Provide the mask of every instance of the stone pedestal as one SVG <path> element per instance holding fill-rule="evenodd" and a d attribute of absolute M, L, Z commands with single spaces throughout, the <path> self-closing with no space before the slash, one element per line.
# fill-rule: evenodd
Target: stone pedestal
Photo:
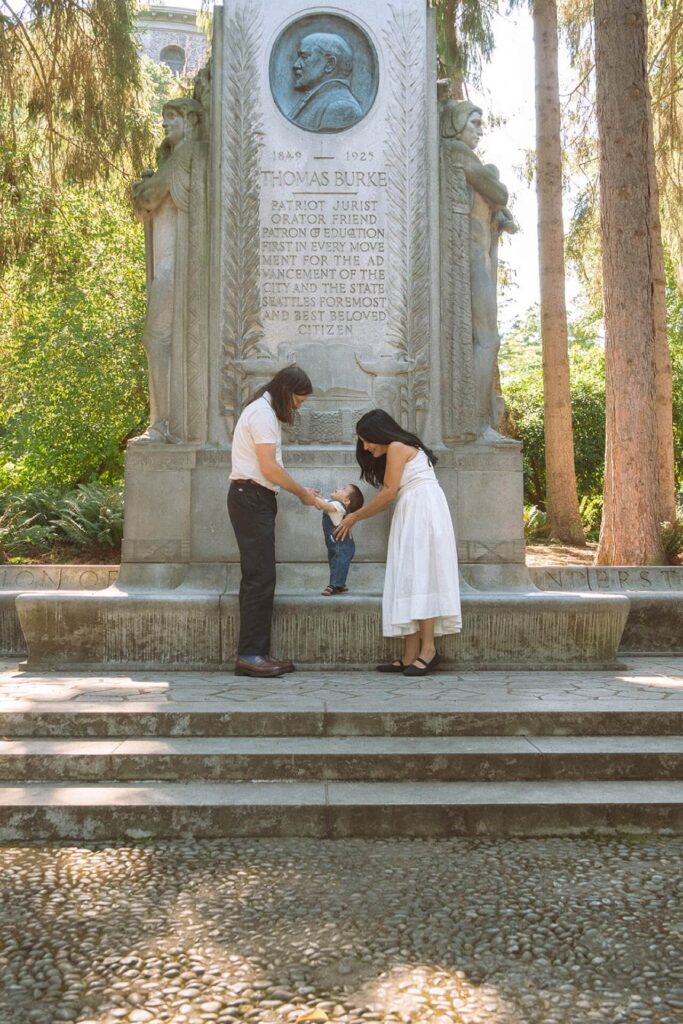
<path fill-rule="evenodd" d="M 238 563 L 236 541 L 225 510 L 231 457 L 228 447 L 133 446 L 128 453 L 126 475 L 126 528 L 123 550 L 123 564 L 174 563 Z M 510 444 L 498 449 L 488 445 L 473 444 L 438 449 L 437 474 L 449 501 L 456 528 L 460 564 L 499 566 L 524 563 L 524 545 L 521 516 L 511 514 L 521 507 L 523 481 L 518 448 Z M 318 510 L 305 507 L 284 491 L 279 498 L 276 531 L 277 550 L 282 561 L 327 563 Z M 293 446 L 285 451 L 284 459 L 291 473 L 305 485 L 318 487 L 326 494 L 341 483 L 358 480 L 358 469 L 353 449 L 348 446 Z M 384 563 L 391 511 L 362 523 L 358 530 L 356 563 Z"/>
<path fill-rule="evenodd" d="M 421 436 L 439 454 L 438 474 L 452 508 L 462 563 L 498 565 L 523 562 L 521 454 L 518 445 L 471 443 L 474 434 L 463 428 L 463 373 L 454 353 L 466 350 L 470 300 L 462 268 L 467 266 L 467 232 L 457 227 L 463 214 L 447 189 L 439 188 L 439 147 L 434 24 L 424 0 L 368 5 L 362 0 L 349 0 L 336 11 L 318 12 L 297 1 L 233 0 L 216 9 L 209 126 L 209 267 L 208 438 L 206 444 L 153 444 L 132 446 L 127 458 L 124 564 L 236 562 L 237 552 L 225 505 L 230 467 L 230 440 L 236 419 L 250 395 L 278 369 L 296 360 L 310 375 L 315 389 L 285 440 L 284 462 L 296 479 L 327 492 L 357 478 L 354 426 L 361 413 L 379 405 Z M 284 493 L 279 500 L 277 550 L 282 560 L 326 563 L 319 515 Z M 385 560 L 388 514 L 362 524 L 357 536 L 357 563 L 380 563 Z M 316 46 L 336 65 L 332 73 L 311 66 Z"/>

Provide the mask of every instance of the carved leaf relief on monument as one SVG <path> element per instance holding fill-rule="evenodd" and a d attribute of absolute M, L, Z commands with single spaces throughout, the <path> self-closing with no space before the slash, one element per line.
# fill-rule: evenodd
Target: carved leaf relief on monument
<path fill-rule="evenodd" d="M 260 51 L 260 19 L 258 9 L 252 4 L 243 4 L 226 23 L 226 37 L 230 42 L 226 54 L 222 133 L 223 137 L 223 263 L 224 271 L 222 284 L 224 308 L 224 319 L 222 349 L 221 412 L 227 419 L 228 428 L 232 431 L 245 396 L 245 375 L 240 361 L 260 356 L 263 333 L 260 311 L 259 192 L 259 160 L 263 128 L 259 101 L 258 66 Z"/>
<path fill-rule="evenodd" d="M 416 11 L 397 8 L 389 4 L 390 17 L 384 33 L 388 62 L 392 69 L 386 128 L 388 222 L 390 226 L 388 242 L 389 324 L 389 342 L 405 365 L 405 380 L 401 387 L 401 418 L 408 428 L 420 432 L 429 400 L 429 320 L 430 272 L 427 185 L 427 157 L 423 136 L 427 115 L 422 72 L 423 66 L 422 49 L 423 33 L 422 22 Z"/>

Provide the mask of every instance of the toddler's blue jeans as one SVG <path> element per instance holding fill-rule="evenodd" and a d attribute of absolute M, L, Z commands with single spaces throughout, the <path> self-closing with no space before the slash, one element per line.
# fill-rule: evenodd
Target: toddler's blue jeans
<path fill-rule="evenodd" d="M 334 587 L 345 587 L 350 565 L 355 553 L 355 541 L 350 537 L 340 540 L 335 539 L 334 534 L 335 526 L 327 513 L 323 513 L 322 519 L 323 531 L 327 548 L 330 571 L 330 585 Z"/>

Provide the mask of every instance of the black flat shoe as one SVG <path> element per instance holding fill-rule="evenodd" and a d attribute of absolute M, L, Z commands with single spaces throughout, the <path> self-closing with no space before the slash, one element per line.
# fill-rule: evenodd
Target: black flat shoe
<path fill-rule="evenodd" d="M 440 657 L 437 651 L 434 656 L 428 664 L 425 660 L 419 657 L 414 660 L 420 664 L 411 664 L 405 667 L 403 671 L 403 676 L 423 676 L 429 674 L 437 666 L 440 661 Z"/>
<path fill-rule="evenodd" d="M 376 666 L 376 671 L 384 673 L 403 673 L 407 666 L 399 659 L 390 663 L 383 663 Z"/>

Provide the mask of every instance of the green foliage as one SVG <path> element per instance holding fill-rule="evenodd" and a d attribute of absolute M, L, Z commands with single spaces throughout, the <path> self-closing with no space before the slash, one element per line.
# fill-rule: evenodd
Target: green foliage
<path fill-rule="evenodd" d="M 674 449 L 676 461 L 676 473 L 679 484 L 683 479 L 683 297 L 674 283 L 671 263 L 667 269 L 668 288 L 667 293 L 667 310 L 672 371 Z"/>
<path fill-rule="evenodd" d="M 492 19 L 499 12 L 499 0 L 433 0 L 432 4 L 436 9 L 437 45 L 440 75 L 451 79 L 458 92 L 458 86 L 466 74 L 477 83 L 482 63 L 489 58 L 494 46 Z"/>
<path fill-rule="evenodd" d="M 538 309 L 534 307 L 523 321 L 517 323 L 501 349 L 500 358 L 501 383 L 514 435 L 523 441 L 525 502 L 545 508 L 545 449 L 542 360 Z M 569 349 L 576 471 L 579 494 L 592 496 L 601 493 L 604 468 L 604 355 L 598 340 L 596 324 L 579 320 L 569 324 Z"/>
<path fill-rule="evenodd" d="M 56 546 L 66 544 L 76 547 L 87 547 L 98 545 L 114 548 L 119 547 L 123 533 L 123 491 L 120 485 L 88 484 L 66 493 L 47 488 L 40 488 L 27 492 L 5 493 L 0 502 L 0 562 L 15 558 L 30 557 L 48 552 Z"/>
<path fill-rule="evenodd" d="M 34 208 L 35 241 L 30 251 L 0 277 L 0 486 L 30 490 L 39 485 L 65 488 L 102 476 L 113 481 L 122 475 L 124 440 L 142 429 L 146 418 L 147 394 L 144 353 L 141 344 L 145 308 L 143 239 L 141 228 L 131 218 L 127 198 L 105 186 L 73 186 L 63 192 L 59 206 Z"/>
<path fill-rule="evenodd" d="M 145 87 L 133 28 L 136 0 L 25 0 L 21 3 L 1 0 L 2 28 L 0 35 L 0 146 L 5 158 L 2 177 L 21 178 L 27 169 L 35 176 L 43 176 L 53 188 L 58 182 L 91 181 L 117 167 L 142 165 L 151 144 L 151 121 L 143 97 Z M 17 146 L 17 139 L 28 127 L 31 144 L 23 153 Z"/>
<path fill-rule="evenodd" d="M 599 537 L 602 518 L 603 504 L 603 498 L 602 494 L 597 494 L 593 495 L 586 495 L 580 500 L 579 511 L 586 539 L 592 541 L 598 541 Z"/>
<path fill-rule="evenodd" d="M 149 110 L 157 126 L 161 125 L 163 106 L 169 99 L 174 98 L 184 93 L 181 80 L 175 77 L 167 65 L 153 61 L 145 55 L 141 55 L 143 77 L 147 84 L 146 97 Z"/>
<path fill-rule="evenodd" d="M 549 529 L 546 512 L 540 509 L 535 505 L 525 504 L 523 512 L 523 521 L 525 541 L 529 544 L 547 540 L 549 536 Z"/>
<path fill-rule="evenodd" d="M 663 522 L 660 527 L 660 533 L 663 551 L 669 564 L 678 564 L 681 554 L 683 554 L 683 508 L 679 508 L 676 519 L 672 522 Z"/>
<path fill-rule="evenodd" d="M 600 322 L 587 315 L 569 322 L 569 354 L 576 472 L 582 520 L 588 540 L 598 539 L 602 509 L 605 423 L 604 353 L 600 341 Z M 517 322 L 500 351 L 501 383 L 513 432 L 523 443 L 525 502 L 545 509 L 545 465 L 542 357 L 538 309 L 532 308 L 524 319 Z M 677 480 L 683 480 L 683 299 L 673 283 L 673 275 L 669 269 L 668 311 L 670 348 L 672 361 L 674 446 Z"/>
<path fill-rule="evenodd" d="M 123 492 L 121 486 L 105 487 L 98 483 L 80 484 L 75 492 L 65 495 L 60 512 L 54 522 L 55 528 L 68 541 L 76 545 L 101 544 L 116 548 L 121 542 L 123 534 Z"/>
<path fill-rule="evenodd" d="M 58 509 L 60 499 L 57 493 L 49 489 L 39 488 L 26 494 L 3 495 L 0 507 L 0 562 L 7 560 L 8 556 L 23 556 L 29 551 L 41 552 L 50 550 L 56 540 L 56 534 L 51 521 Z"/>

